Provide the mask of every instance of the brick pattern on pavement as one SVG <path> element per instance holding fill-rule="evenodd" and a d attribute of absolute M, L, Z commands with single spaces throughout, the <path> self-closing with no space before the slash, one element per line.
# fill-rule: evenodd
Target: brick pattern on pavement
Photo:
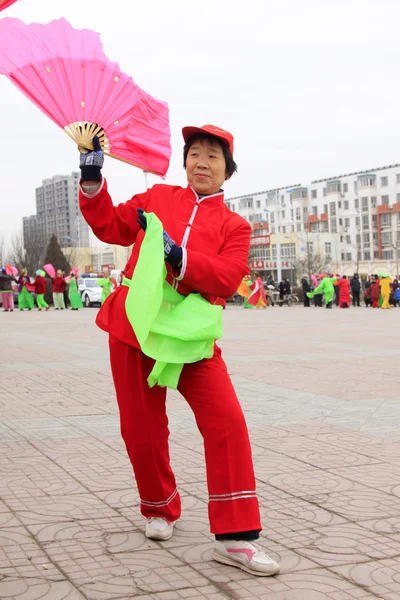
<path fill-rule="evenodd" d="M 224 337 L 221 346 L 249 424 L 264 529 L 260 543 L 281 566 L 280 576 L 260 579 L 211 560 L 213 540 L 209 530 L 202 441 L 189 407 L 177 393 L 169 393 L 168 410 L 171 433 L 171 459 L 182 497 L 183 513 L 171 541 L 157 542 L 146 539 L 133 473 L 119 434 L 119 420 L 108 360 L 107 337 L 93 325 L 96 310 L 0 313 L 0 600 L 208 600 L 345 600 L 400 599 L 400 400 L 398 366 L 400 355 L 400 338 L 394 334 L 400 324 L 400 310 L 378 311 L 367 309 L 334 310 L 275 307 L 261 312 L 229 307 L 224 313 Z"/>

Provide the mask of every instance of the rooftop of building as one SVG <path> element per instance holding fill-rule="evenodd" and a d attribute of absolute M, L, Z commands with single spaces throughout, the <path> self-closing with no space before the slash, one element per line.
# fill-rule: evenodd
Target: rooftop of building
<path fill-rule="evenodd" d="M 375 168 L 359 171 L 337 175 L 320 179 L 312 180 L 309 185 L 326 182 L 332 183 L 345 177 L 358 176 L 363 175 L 370 176 L 374 176 L 374 172 L 385 170 L 387 169 L 400 167 L 400 163 Z M 260 195 L 279 192 L 283 190 L 287 191 L 294 189 L 307 189 L 307 186 L 303 186 L 300 184 L 295 184 L 297 185 L 284 186 L 247 194 L 230 197 L 225 199 L 226 202 L 235 200 L 248 198 Z"/>

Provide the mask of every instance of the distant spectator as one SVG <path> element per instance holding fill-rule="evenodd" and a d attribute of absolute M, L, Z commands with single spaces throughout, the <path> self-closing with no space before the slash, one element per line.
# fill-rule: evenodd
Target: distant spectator
<path fill-rule="evenodd" d="M 311 292 L 311 287 L 307 277 L 305 275 L 302 280 L 302 286 L 304 298 L 303 303 L 304 301 L 304 307 L 310 307 L 310 300 L 308 296 L 307 295 L 308 292 Z"/>
<path fill-rule="evenodd" d="M 355 273 L 353 278 L 352 278 L 350 283 L 352 296 L 353 300 L 353 306 L 357 306 L 360 307 L 360 299 L 361 285 L 358 273 Z"/>

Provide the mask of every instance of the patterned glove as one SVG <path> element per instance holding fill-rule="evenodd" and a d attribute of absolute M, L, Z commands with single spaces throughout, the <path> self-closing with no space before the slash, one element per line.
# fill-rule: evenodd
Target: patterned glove
<path fill-rule="evenodd" d="M 181 266 L 183 253 L 181 247 L 176 245 L 174 241 L 168 234 L 164 229 L 163 233 L 164 249 L 164 258 L 169 264 L 175 268 L 179 268 Z M 147 225 L 147 219 L 143 209 L 140 207 L 137 211 L 138 217 L 137 221 L 136 221 L 143 230 L 146 231 Z"/>
<path fill-rule="evenodd" d="M 80 165 L 82 180 L 85 181 L 101 181 L 101 170 L 104 164 L 104 156 L 103 152 L 101 148 L 100 142 L 98 137 L 94 135 L 93 142 L 94 151 L 86 153 L 80 153 Z"/>
<path fill-rule="evenodd" d="M 164 229 L 163 235 L 164 243 L 164 255 L 165 259 L 171 266 L 175 268 L 179 268 L 182 264 L 182 260 L 183 252 L 181 247 L 176 244 Z"/>

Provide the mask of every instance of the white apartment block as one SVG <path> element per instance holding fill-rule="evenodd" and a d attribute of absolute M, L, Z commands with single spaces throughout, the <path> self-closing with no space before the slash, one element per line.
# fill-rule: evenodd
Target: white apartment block
<path fill-rule="evenodd" d="M 283 277 L 290 277 L 290 262 L 303 255 L 308 244 L 312 244 L 313 251 L 325 254 L 333 270 L 348 275 L 358 270 L 363 276 L 384 269 L 396 277 L 399 273 L 400 245 L 400 164 L 389 166 L 312 181 L 308 186 L 293 185 L 228 199 L 226 203 L 231 210 L 239 213 L 251 223 L 253 229 L 252 244 L 256 257 L 252 266 L 263 272 L 276 271 L 276 236 L 279 231 Z"/>

